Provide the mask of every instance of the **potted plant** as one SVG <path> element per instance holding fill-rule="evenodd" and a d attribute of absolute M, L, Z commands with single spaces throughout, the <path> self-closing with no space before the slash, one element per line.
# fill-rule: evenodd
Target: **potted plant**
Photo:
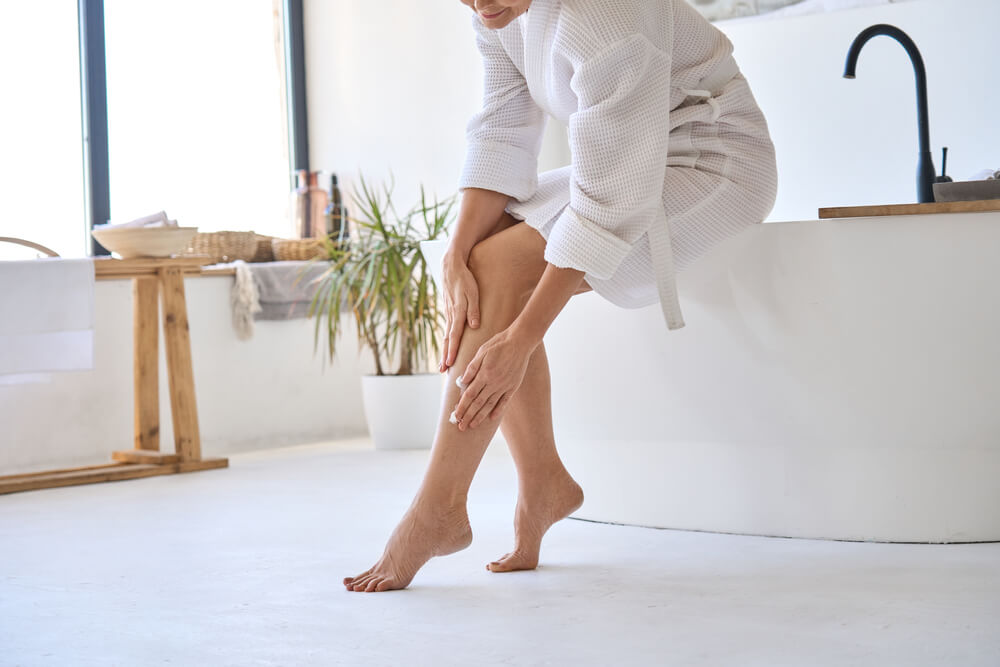
<path fill-rule="evenodd" d="M 440 355 L 438 332 L 444 323 L 436 286 L 420 248 L 420 242 L 439 238 L 453 220 L 455 197 L 429 204 L 422 186 L 419 204 L 400 217 L 392 201 L 393 184 L 375 190 L 361 176 L 353 194 L 357 216 L 349 219 L 353 227 L 348 238 L 323 240 L 328 267 L 316 280 L 316 289 L 308 314 L 315 319 L 315 345 L 325 335 L 327 358 L 332 361 L 347 312 L 352 316 L 360 345 L 372 353 L 376 374 L 362 377 L 363 402 L 370 433 L 377 449 L 430 448 L 436 431 L 444 378 L 430 369 L 429 359 Z"/>

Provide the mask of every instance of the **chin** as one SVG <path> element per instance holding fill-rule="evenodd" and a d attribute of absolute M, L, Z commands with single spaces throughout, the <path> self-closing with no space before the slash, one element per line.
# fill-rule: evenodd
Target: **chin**
<path fill-rule="evenodd" d="M 479 17 L 484 26 L 490 29 L 502 29 L 511 23 L 516 17 L 511 10 L 507 10 L 501 14 L 501 15 L 491 19 L 487 19 L 480 14 Z"/>

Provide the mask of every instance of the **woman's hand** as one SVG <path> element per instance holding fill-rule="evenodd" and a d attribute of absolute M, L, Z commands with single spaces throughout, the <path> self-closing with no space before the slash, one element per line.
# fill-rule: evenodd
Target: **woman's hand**
<path fill-rule="evenodd" d="M 465 388 L 458 406 L 455 411 L 459 430 L 476 427 L 488 418 L 495 419 L 501 416 L 509 400 L 522 383 L 530 357 L 536 346 L 523 337 L 516 334 L 513 328 L 509 328 L 494 336 L 481 346 L 460 379 Z"/>
<path fill-rule="evenodd" d="M 473 329 L 478 328 L 480 323 L 479 298 L 478 285 L 466 262 L 455 256 L 447 255 L 443 262 L 443 286 L 446 320 L 444 343 L 444 356 L 439 366 L 439 372 L 444 372 L 454 364 L 466 323 Z"/>

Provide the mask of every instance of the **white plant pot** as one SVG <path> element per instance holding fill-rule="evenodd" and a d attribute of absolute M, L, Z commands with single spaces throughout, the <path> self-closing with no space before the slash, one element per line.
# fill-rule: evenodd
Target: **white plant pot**
<path fill-rule="evenodd" d="M 442 394 L 446 376 L 435 373 L 401 376 L 386 376 L 366 375 L 362 377 L 362 388 L 364 408 L 370 435 L 377 450 L 413 449 L 428 449 L 432 446 L 440 414 Z"/>
<path fill-rule="evenodd" d="M 427 263 L 428 268 L 436 285 L 440 287 L 442 284 L 442 279 L 443 269 L 442 264 L 443 258 L 448 246 L 449 241 L 445 239 L 438 240 L 421 241 L 420 244 L 421 251 Z"/>

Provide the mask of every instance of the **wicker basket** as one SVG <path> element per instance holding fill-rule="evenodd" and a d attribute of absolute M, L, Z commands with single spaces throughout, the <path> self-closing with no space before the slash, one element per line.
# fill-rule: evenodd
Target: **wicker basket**
<path fill-rule="evenodd" d="M 324 257 L 326 252 L 321 239 L 284 239 L 274 238 L 271 242 L 275 261 L 305 261 Z"/>
<path fill-rule="evenodd" d="M 270 262 L 275 261 L 274 254 L 271 241 L 276 237 L 257 234 L 256 237 L 256 252 L 250 261 L 255 263 L 264 262 Z"/>
<path fill-rule="evenodd" d="M 238 260 L 249 261 L 257 254 L 257 235 L 253 232 L 231 231 L 224 231 L 211 233 L 199 233 L 195 235 L 188 249 L 187 254 L 200 255 L 206 255 L 212 258 L 216 263 L 231 262 Z"/>

